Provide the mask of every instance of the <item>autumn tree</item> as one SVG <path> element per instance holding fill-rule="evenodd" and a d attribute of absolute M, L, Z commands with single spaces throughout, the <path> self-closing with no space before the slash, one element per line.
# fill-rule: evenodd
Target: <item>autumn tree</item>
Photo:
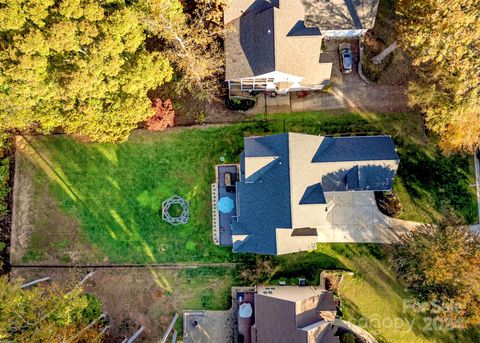
<path fill-rule="evenodd" d="M 56 284 L 40 285 L 26 289 L 21 289 L 18 282 L 9 283 L 6 277 L 0 277 L 0 341 L 11 342 L 88 342 L 102 340 L 100 319 L 100 309 L 99 302 L 92 296 L 84 293 L 80 287 L 67 292 Z"/>
<path fill-rule="evenodd" d="M 166 45 L 165 50 L 179 77 L 176 83 L 177 93 L 187 92 L 203 99 L 212 96 L 218 86 L 217 76 L 223 71 L 224 61 L 223 51 L 221 44 L 223 33 L 223 8 L 225 4 L 225 0 L 199 0 L 183 2 L 176 0 L 161 0 L 157 1 L 140 1 L 144 8 L 142 12 L 147 14 L 144 20 L 149 31 L 164 39 Z"/>
<path fill-rule="evenodd" d="M 392 257 L 393 267 L 397 274 L 404 282 L 408 288 L 419 309 L 434 317 L 437 323 L 441 323 L 449 328 L 464 328 L 480 324 L 480 236 L 473 232 L 458 219 L 449 216 L 440 223 L 420 225 L 416 230 L 403 236 L 399 244 L 394 245 Z"/>
<path fill-rule="evenodd" d="M 479 37 L 480 27 L 480 18 L 479 14 L 480 4 L 479 0 L 399 0 L 397 10 L 401 17 L 399 31 L 399 43 L 411 56 L 418 78 L 410 85 L 409 94 L 411 104 L 420 107 L 425 113 L 428 127 L 440 136 L 440 145 L 445 152 L 467 151 L 472 152 L 480 147 L 480 41 Z"/>
<path fill-rule="evenodd" d="M 159 51 L 149 52 L 145 46 L 146 35 L 145 26 L 141 19 L 145 16 L 138 7 L 125 0 L 3 0 L 0 6 L 0 129 L 32 130 L 47 134 L 59 127 L 66 132 L 84 135 L 95 141 L 111 141 L 124 140 L 136 125 L 154 114 L 147 92 L 171 79 L 172 71 L 167 57 Z"/>

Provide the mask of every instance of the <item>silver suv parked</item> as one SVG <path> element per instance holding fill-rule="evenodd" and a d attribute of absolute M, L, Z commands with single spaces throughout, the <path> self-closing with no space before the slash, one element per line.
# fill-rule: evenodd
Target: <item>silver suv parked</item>
<path fill-rule="evenodd" d="M 352 54 L 351 51 L 351 47 L 349 43 L 343 43 L 339 45 L 340 60 L 341 64 L 340 62 L 342 72 L 346 74 L 352 72 L 353 64 Z"/>

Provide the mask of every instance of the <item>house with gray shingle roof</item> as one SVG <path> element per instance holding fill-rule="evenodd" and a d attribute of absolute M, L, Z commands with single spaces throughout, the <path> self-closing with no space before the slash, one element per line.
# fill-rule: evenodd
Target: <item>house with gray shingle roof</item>
<path fill-rule="evenodd" d="M 399 158 L 391 136 L 365 136 L 329 137 L 292 133 L 287 133 L 268 136 L 244 138 L 245 148 L 241 156 L 239 180 L 236 185 L 236 212 L 231 224 L 233 252 L 277 255 L 314 249 L 318 242 L 344 242 L 331 233 L 333 228 L 331 211 L 338 211 L 333 200 L 336 195 L 350 192 L 371 194 L 375 191 L 387 191 L 392 189 L 394 179 L 399 163 Z M 364 242 L 374 242 L 373 238 L 367 238 Z"/>
<path fill-rule="evenodd" d="M 361 36 L 374 25 L 379 0 L 230 0 L 225 10 L 224 19 L 226 29 L 225 40 L 226 62 L 226 77 L 231 97 L 242 91 L 274 91 L 280 94 L 285 94 L 292 91 L 321 90 L 329 83 L 332 70 L 332 62 L 321 57 L 323 38 L 339 38 Z"/>

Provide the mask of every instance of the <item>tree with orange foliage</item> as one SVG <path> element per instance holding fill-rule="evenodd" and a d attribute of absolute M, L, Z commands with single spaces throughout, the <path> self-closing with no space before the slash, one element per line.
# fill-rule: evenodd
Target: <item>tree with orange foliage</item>
<path fill-rule="evenodd" d="M 174 127 L 175 110 L 174 112 L 172 101 L 169 99 L 163 101 L 160 99 L 156 99 L 153 103 L 153 107 L 155 112 L 155 115 L 149 118 L 147 122 L 147 129 L 150 131 L 163 131 L 169 127 Z"/>
<path fill-rule="evenodd" d="M 406 285 L 412 296 L 414 306 L 433 318 L 437 324 L 441 324 L 448 328 L 458 328 L 462 329 L 475 326 L 480 324 L 480 236 L 472 231 L 458 219 L 448 215 L 444 220 L 437 224 L 429 224 L 421 225 L 414 231 L 403 236 L 398 244 L 394 246 L 392 258 L 393 266 L 396 273 Z"/>

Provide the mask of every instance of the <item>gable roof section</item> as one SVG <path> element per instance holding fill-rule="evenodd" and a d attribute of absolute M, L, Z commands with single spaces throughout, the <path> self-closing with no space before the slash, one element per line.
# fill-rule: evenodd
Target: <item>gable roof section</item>
<path fill-rule="evenodd" d="M 387 191 L 392 189 L 395 175 L 395 170 L 388 167 L 382 167 L 374 165 L 368 165 L 364 166 L 360 166 L 358 174 L 359 178 L 358 190 L 366 190 Z"/>
<path fill-rule="evenodd" d="M 244 140 L 244 147 L 245 157 L 262 157 L 279 156 L 274 152 L 273 152 L 269 145 L 273 145 L 278 146 L 278 142 L 274 145 L 275 138 L 259 137 L 251 137 Z M 268 137 L 274 137 L 273 135 Z"/>
<path fill-rule="evenodd" d="M 300 202 L 301 205 L 306 204 L 326 204 L 326 200 L 325 197 L 321 183 L 317 183 L 307 188 Z"/>
<path fill-rule="evenodd" d="M 347 190 L 357 190 L 359 187 L 359 167 L 355 166 L 346 173 L 345 184 L 346 191 Z"/>
<path fill-rule="evenodd" d="M 237 230 L 234 225 L 233 234 L 241 234 L 238 232 L 252 232 L 244 241 L 235 242 L 233 246 L 233 252 L 246 252 L 264 254 L 276 254 L 276 228 L 291 228 L 290 194 L 288 134 L 281 134 L 269 136 L 245 138 L 245 157 L 252 156 L 258 157 L 274 155 L 279 157 L 242 182 L 237 183 L 237 191 L 239 211 L 238 223 L 241 230 Z"/>
<path fill-rule="evenodd" d="M 399 160 L 399 156 L 396 152 L 394 142 L 390 136 L 354 136 L 352 137 L 326 137 L 315 154 L 312 160 L 313 163 L 324 162 L 366 161 L 391 160 Z"/>
<path fill-rule="evenodd" d="M 250 7 L 245 10 L 244 14 L 232 21 L 226 31 L 225 43 L 226 47 L 226 80 L 230 79 L 250 77 L 271 72 L 275 70 L 275 54 L 274 31 L 274 6 L 265 1 L 256 1 Z"/>
<path fill-rule="evenodd" d="M 257 342 L 285 342 L 324 343 L 339 342 L 335 339 L 331 324 L 323 319 L 319 313 L 325 300 L 333 299 L 333 295 L 314 287 L 304 287 L 292 286 L 272 287 L 258 286 L 258 291 L 255 295 L 255 313 L 257 337 Z M 336 307 L 333 307 L 332 311 L 336 311 Z"/>
<path fill-rule="evenodd" d="M 348 170 L 342 169 L 322 176 L 323 191 L 328 192 L 357 191 L 387 191 L 392 188 L 396 171 L 390 165 L 362 165 L 360 166 L 355 166 Z"/>
<path fill-rule="evenodd" d="M 319 36 L 321 35 L 320 30 L 318 27 L 307 27 L 304 20 L 298 20 L 296 24 L 293 27 L 288 33 L 287 36 Z"/>

